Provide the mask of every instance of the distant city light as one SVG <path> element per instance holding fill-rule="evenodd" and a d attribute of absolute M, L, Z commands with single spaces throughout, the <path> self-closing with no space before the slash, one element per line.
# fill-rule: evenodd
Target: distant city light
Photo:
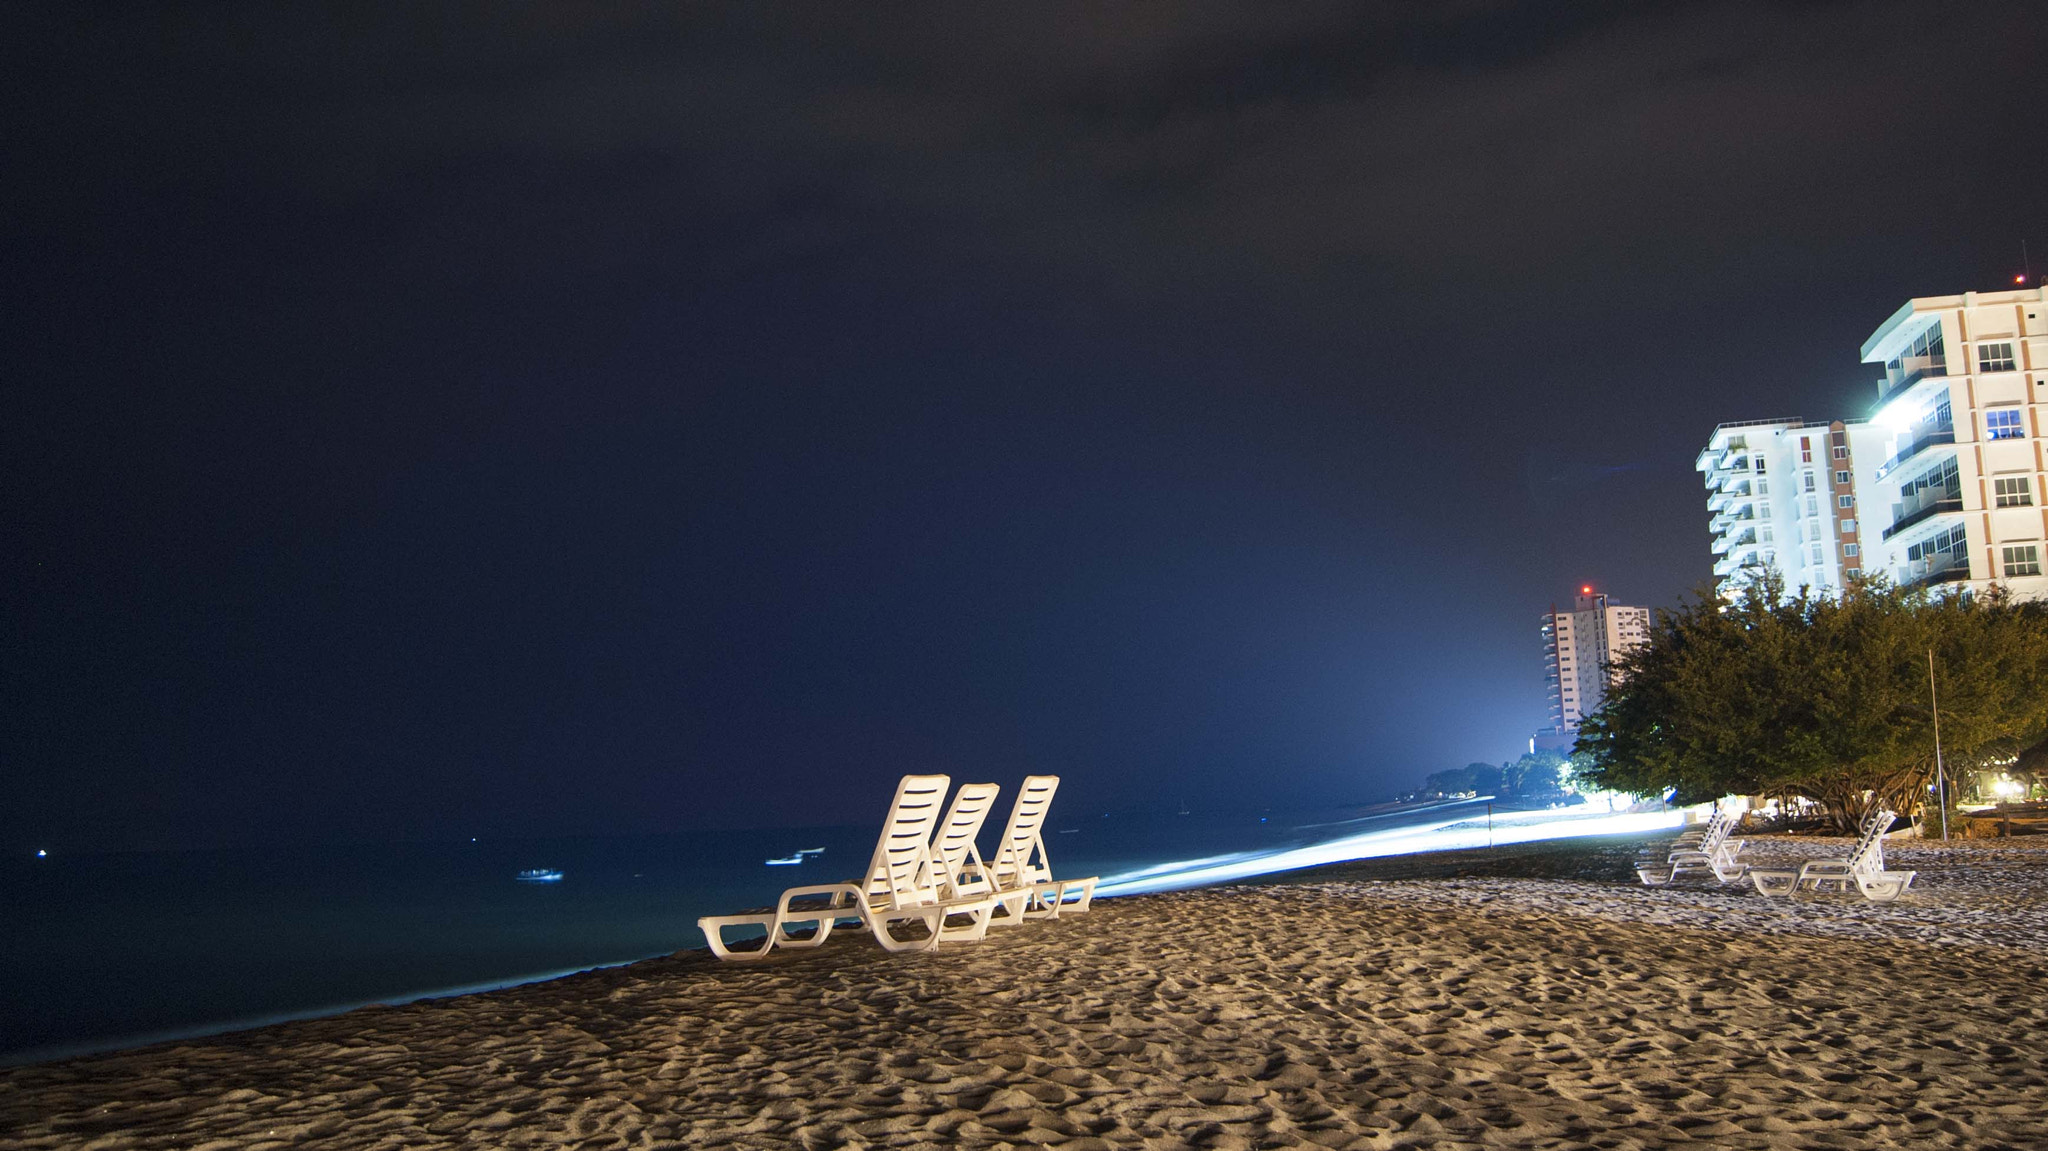
<path fill-rule="evenodd" d="M 2024 275 L 2014 275 L 2014 284 L 2024 284 L 2025 280 Z"/>

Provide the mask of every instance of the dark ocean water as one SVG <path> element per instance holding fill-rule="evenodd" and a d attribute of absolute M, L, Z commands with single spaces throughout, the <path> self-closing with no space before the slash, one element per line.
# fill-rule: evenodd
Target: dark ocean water
<path fill-rule="evenodd" d="M 431 843 L 9 858 L 0 862 L 0 1062 L 20 1062 L 521 981 L 704 946 L 695 918 L 769 903 L 787 886 L 847 879 L 861 871 L 874 847 L 873 826 L 640 837 Z M 1336 838 L 1359 825 L 1334 823 L 1343 813 L 1245 811 L 1223 814 L 1056 817 L 1046 837 L 1057 874 L 1114 876 L 1192 858 L 1282 849 Z M 817 846 L 827 850 L 802 866 L 765 866 L 766 859 Z M 561 870 L 559 883 L 529 884 L 514 877 L 528 867 Z M 1371 821 L 1389 826 L 1426 816 L 1398 813 Z"/>

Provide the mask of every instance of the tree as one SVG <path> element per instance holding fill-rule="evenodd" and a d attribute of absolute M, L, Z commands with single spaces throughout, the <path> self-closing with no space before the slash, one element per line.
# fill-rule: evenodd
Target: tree
<path fill-rule="evenodd" d="M 1563 784 L 1569 765 L 1569 758 L 1563 751 L 1542 749 L 1523 754 L 1518 760 L 1502 765 L 1502 793 L 1519 799 L 1535 801 L 1550 801 L 1564 798 L 1569 794 Z"/>
<path fill-rule="evenodd" d="M 1845 830 L 1877 803 L 1905 812 L 1922 799 L 1933 768 L 1932 713 L 1928 696 L 1928 652 L 1934 652 L 1944 748 L 1964 760 L 2003 740 L 2032 745 L 2048 734 L 2048 608 L 2016 603 L 1997 593 L 1973 596 L 1900 590 L 1879 579 L 1854 581 L 1841 595 L 1786 594 L 1782 578 L 1767 570 L 1733 600 L 1708 589 L 1675 611 L 1659 611 L 1648 644 L 1620 662 L 1621 681 L 1584 725 L 1576 748 L 1585 763 L 1579 775 L 1595 786 L 1644 795 L 1671 792 L 1676 802 L 1699 802 L 1726 794 L 1800 795 L 1818 801 Z"/>
<path fill-rule="evenodd" d="M 1464 768 L 1435 772 L 1426 778 L 1420 793 L 1440 798 L 1468 793 L 1494 795 L 1501 793 L 1502 769 L 1491 764 L 1474 762 Z"/>

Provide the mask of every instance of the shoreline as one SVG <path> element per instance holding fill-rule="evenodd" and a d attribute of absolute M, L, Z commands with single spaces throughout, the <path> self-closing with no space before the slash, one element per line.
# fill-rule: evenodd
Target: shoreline
<path fill-rule="evenodd" d="M 547 982 L 590 972 L 623 967 L 672 954 L 664 952 L 611 962 L 512 976 L 450 987 L 249 1017 L 107 1039 L 26 1049 L 0 1055 L 0 1074 L 9 1068 L 140 1050 L 170 1044 L 197 1041 L 287 1024 L 345 1016 L 355 1011 L 455 998 Z"/>
<path fill-rule="evenodd" d="M 1458 843 L 1476 836 L 1486 818 L 1473 812 L 1483 799 L 1454 799 L 1407 805 L 1333 823 L 1303 825 L 1303 829 L 1352 827 L 1358 830 L 1305 847 L 1244 850 L 1157 865 L 1106 876 L 1097 896 L 1104 897 L 1215 885 L 1298 868 L 1305 861 L 1345 860 L 1435 850 L 1434 843 Z M 664 948 L 574 965 L 561 965 L 447 984 L 417 985 L 363 995 L 338 997 L 300 1008 L 232 1014 L 218 1019 L 44 1044 L 0 1053 L 0 1069 L 198 1040 L 281 1024 L 345 1015 L 356 1010 L 455 997 L 558 979 L 587 971 L 626 965 L 703 947 L 700 943 L 679 949 Z M 1577 813 L 1571 809 L 1503 807 L 1496 813 L 1505 843 L 1514 835 L 1512 825 L 1542 823 L 1589 827 L 1616 818 L 1612 813 Z M 1676 820 L 1677 811 L 1626 815 L 1637 824 Z M 1382 822 L 1439 812 L 1432 820 L 1380 828 Z M 693 942 L 701 937 L 692 927 L 684 935 Z"/>
<path fill-rule="evenodd" d="M 1787 1145 L 2024 1145 L 2048 1063 L 2020 1041 L 2048 1019 L 2037 989 L 2048 968 L 2048 849 L 1997 841 L 1898 847 L 1896 863 L 1923 873 L 1907 899 L 1887 906 L 1828 896 L 1782 901 L 1708 883 L 1652 890 L 1615 879 L 1641 841 L 1616 837 L 1355 861 L 1233 885 L 1107 900 L 1086 915 L 1020 925 L 976 946 L 894 957 L 858 937 L 752 964 L 721 964 L 692 952 L 474 995 L 382 1007 L 180 1043 L 0 1070 L 0 1126 L 21 1149 L 145 1147 L 221 1140 L 248 1147 L 456 1146 L 481 1135 L 499 1146 L 821 1145 L 1340 1146 Z M 1758 858 L 1831 852 L 1830 841 L 1763 839 Z"/>

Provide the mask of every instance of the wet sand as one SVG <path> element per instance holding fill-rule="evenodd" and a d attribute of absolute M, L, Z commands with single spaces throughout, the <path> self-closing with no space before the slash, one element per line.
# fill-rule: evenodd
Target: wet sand
<path fill-rule="evenodd" d="M 2048 851 L 2008 846 L 1896 847 L 1892 863 L 1922 871 L 1913 893 L 1892 906 L 1829 895 L 1777 901 L 1708 881 L 1654 891 L 1633 883 L 1634 840 L 1576 841 L 1363 862 L 1237 887 L 1099 901 L 1090 914 L 997 932 L 986 944 L 894 957 L 857 934 L 757 964 L 718 964 L 699 952 L 487 994 L 382 1008 L 141 1050 L 0 1071 L 0 1145 L 7 1148 L 786 1147 L 887 1146 L 1240 1147 L 2043 1147 L 2048 1086 Z M 1845 851 L 1846 842 L 1760 840 L 1751 847 L 1760 861 Z"/>

